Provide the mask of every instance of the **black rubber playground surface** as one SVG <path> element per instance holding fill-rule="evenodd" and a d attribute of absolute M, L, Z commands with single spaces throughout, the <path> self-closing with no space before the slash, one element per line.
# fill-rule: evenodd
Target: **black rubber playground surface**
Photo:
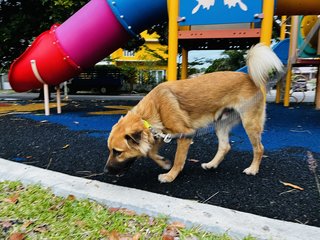
<path fill-rule="evenodd" d="M 167 184 L 160 184 L 157 179 L 158 175 L 165 172 L 148 159 L 141 159 L 135 163 L 126 175 L 120 178 L 102 174 L 108 154 L 106 146 L 106 140 L 111 127 L 129 106 L 135 105 L 137 101 L 73 101 L 65 102 L 61 116 L 54 113 L 48 117 L 43 115 L 42 105 L 28 101 L 9 101 L 1 100 L 0 105 L 0 157 L 6 159 L 77 176 L 181 198 L 187 199 L 268 217 L 320 227 L 320 194 L 316 184 L 315 178 L 320 176 L 320 166 L 313 173 L 309 168 L 307 154 L 309 150 L 320 165 L 320 111 L 314 110 L 314 106 L 310 104 L 300 104 L 287 108 L 274 104 L 268 104 L 267 113 L 267 120 L 263 137 L 263 143 L 265 147 L 265 154 L 259 174 L 255 176 L 247 176 L 241 172 L 250 164 L 252 155 L 250 144 L 241 126 L 235 128 L 231 136 L 232 149 L 218 169 L 205 171 L 199 165 L 212 159 L 217 149 L 217 141 L 215 135 L 209 132 L 204 135 L 196 137 L 188 155 L 188 159 L 183 171 L 173 183 Z M 173 158 L 175 150 L 175 142 L 163 146 L 161 153 L 169 159 Z M 282 184 L 289 183 L 302 188 L 301 190 Z"/>

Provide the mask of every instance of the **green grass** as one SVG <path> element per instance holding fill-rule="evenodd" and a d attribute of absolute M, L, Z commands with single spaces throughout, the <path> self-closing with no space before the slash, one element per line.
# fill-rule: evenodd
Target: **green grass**
<path fill-rule="evenodd" d="M 10 237 L 17 237 L 14 239 L 123 239 L 174 239 L 170 236 L 179 237 L 175 239 L 208 239 L 227 240 L 231 239 L 227 234 L 221 235 L 217 235 L 207 232 L 201 231 L 200 228 L 186 228 L 180 223 L 170 223 L 166 217 L 158 217 L 156 218 L 145 215 L 139 215 L 134 212 L 127 209 L 107 208 L 93 201 L 85 200 L 79 200 L 72 196 L 64 198 L 55 195 L 49 190 L 33 185 L 24 186 L 19 182 L 13 182 L 5 181 L 0 183 L 0 239 L 10 239 Z M 253 239 L 253 238 L 247 236 L 246 240 Z"/>

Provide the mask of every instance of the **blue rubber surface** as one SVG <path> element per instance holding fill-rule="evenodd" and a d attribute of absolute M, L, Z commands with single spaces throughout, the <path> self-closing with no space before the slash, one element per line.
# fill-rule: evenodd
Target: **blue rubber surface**
<path fill-rule="evenodd" d="M 262 141 L 267 151 L 272 151 L 281 150 L 282 148 L 295 147 L 303 148 L 315 152 L 320 152 L 320 111 L 314 110 L 313 105 L 303 104 L 295 106 L 296 107 L 287 108 L 274 104 L 268 104 L 267 109 L 267 118 L 265 126 L 265 130 L 262 136 Z M 72 131 L 85 131 L 89 136 L 107 139 L 109 133 L 112 127 L 118 120 L 121 115 L 92 115 L 86 112 L 68 113 L 67 112 L 60 115 L 54 115 L 48 116 L 31 114 L 23 115 L 24 117 L 38 121 L 42 121 L 46 120 L 50 122 L 65 126 L 67 128 Z M 238 125 L 232 130 L 230 139 L 233 150 L 247 151 L 251 151 L 251 145 L 242 126 Z"/>
<path fill-rule="evenodd" d="M 85 112 L 80 112 L 76 113 L 66 113 L 59 115 L 53 115 L 47 116 L 41 115 L 27 114 L 22 116 L 37 121 L 48 121 L 51 123 L 55 123 L 66 127 L 72 131 L 82 131 L 87 132 L 88 136 L 107 138 L 112 127 L 118 120 L 121 115 L 90 115 Z"/>
<path fill-rule="evenodd" d="M 309 105 L 302 105 L 292 108 L 287 108 L 274 104 L 269 104 L 267 111 L 267 118 L 264 132 L 262 136 L 262 141 L 264 146 L 267 151 L 281 150 L 282 148 L 295 147 L 300 147 L 315 152 L 320 152 L 320 112 L 313 109 L 313 107 Z M 241 125 L 232 130 L 231 141 L 234 141 L 234 149 L 241 150 L 251 150 L 251 145 Z"/>

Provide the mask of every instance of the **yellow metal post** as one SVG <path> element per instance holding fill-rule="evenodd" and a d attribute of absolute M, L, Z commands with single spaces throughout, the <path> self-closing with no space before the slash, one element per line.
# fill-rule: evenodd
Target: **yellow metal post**
<path fill-rule="evenodd" d="M 291 86 L 292 70 L 292 66 L 290 62 L 290 65 L 288 60 L 287 70 L 286 79 L 285 87 L 284 98 L 284 106 L 288 107 L 290 103 L 290 90 Z"/>
<path fill-rule="evenodd" d="M 261 28 L 260 43 L 264 43 L 265 45 L 270 46 L 272 37 L 273 16 L 274 12 L 274 0 L 264 0 L 263 3 L 263 18 L 261 24 Z M 266 100 L 266 91 L 265 87 L 261 87 L 261 90 L 263 94 L 264 100 L 265 102 Z"/>
<path fill-rule="evenodd" d="M 182 57 L 181 72 L 181 79 L 187 79 L 188 77 L 188 49 L 187 51 L 184 47 L 182 50 Z"/>
<path fill-rule="evenodd" d="M 288 107 L 290 102 L 290 92 L 291 84 L 292 68 L 292 64 L 295 62 L 296 58 L 297 43 L 298 31 L 298 16 L 292 16 L 291 21 L 290 41 L 289 54 L 287 68 L 287 72 L 285 89 L 284 98 L 284 106 Z"/>
<path fill-rule="evenodd" d="M 286 36 L 286 22 L 287 18 L 286 16 L 282 16 L 281 19 L 281 23 L 280 36 L 280 40 L 284 40 Z M 280 81 L 277 83 L 276 92 L 276 96 L 275 101 L 276 103 L 280 103 L 281 99 L 281 93 L 282 83 Z"/>
<path fill-rule="evenodd" d="M 282 16 L 281 19 L 281 23 L 280 36 L 280 40 L 284 40 L 286 36 L 286 31 L 287 23 L 286 25 L 287 17 L 288 16 Z"/>
<path fill-rule="evenodd" d="M 263 3 L 263 19 L 261 25 L 261 31 L 260 42 L 270 46 L 271 42 L 272 34 L 273 18 L 274 12 L 274 0 L 264 0 Z"/>
<path fill-rule="evenodd" d="M 178 21 L 177 23 L 179 8 L 179 0 L 169 0 L 167 1 L 168 7 L 169 22 L 168 31 L 168 69 L 167 80 L 169 81 L 173 80 L 177 80 L 177 65 L 178 43 Z"/>

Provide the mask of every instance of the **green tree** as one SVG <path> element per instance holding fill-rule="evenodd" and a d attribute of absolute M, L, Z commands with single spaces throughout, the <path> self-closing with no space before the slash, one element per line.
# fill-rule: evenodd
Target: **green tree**
<path fill-rule="evenodd" d="M 63 22 L 83 5 L 88 1 L 66 0 L 53 0 L 55 1 L 43 0 L 39 1 L 35 0 L 0 0 L 0 60 L 1 68 L 7 70 L 11 62 L 21 54 L 35 38 L 37 36 L 42 32 L 49 29 L 52 24 Z"/>
<path fill-rule="evenodd" d="M 136 67 L 128 65 L 124 65 L 120 67 L 120 70 L 124 77 L 124 81 L 128 84 L 129 84 L 129 92 L 132 92 L 135 84 L 137 80 L 137 77 L 138 71 Z"/>
<path fill-rule="evenodd" d="M 198 74 L 199 73 L 204 72 L 203 69 L 199 68 L 199 66 L 201 66 L 208 61 L 208 60 L 202 57 L 200 58 L 195 58 L 193 61 L 189 62 L 188 63 L 188 76 L 190 76 L 194 74 Z M 182 63 L 178 63 L 178 74 L 177 78 L 180 79 L 181 77 L 181 67 Z"/>
<path fill-rule="evenodd" d="M 245 58 L 246 50 L 225 50 L 222 54 L 223 57 L 218 59 L 213 60 L 212 64 L 206 69 L 206 73 L 218 71 L 234 71 L 244 66 L 245 64 Z"/>
<path fill-rule="evenodd" d="M 281 18 L 278 16 L 274 16 L 273 22 L 272 35 L 272 40 L 273 38 L 276 42 L 280 41 L 279 36 L 280 38 L 281 21 Z"/>

